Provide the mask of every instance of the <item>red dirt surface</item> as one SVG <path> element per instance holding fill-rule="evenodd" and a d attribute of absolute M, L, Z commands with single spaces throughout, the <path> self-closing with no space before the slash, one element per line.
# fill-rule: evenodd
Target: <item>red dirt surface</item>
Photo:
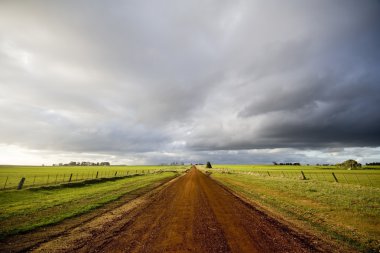
<path fill-rule="evenodd" d="M 330 252 L 335 250 L 330 249 L 317 238 L 298 232 L 243 201 L 203 173 L 193 167 L 187 174 L 129 203 L 76 228 L 66 233 L 41 244 L 32 250 L 38 252 L 251 252 Z"/>

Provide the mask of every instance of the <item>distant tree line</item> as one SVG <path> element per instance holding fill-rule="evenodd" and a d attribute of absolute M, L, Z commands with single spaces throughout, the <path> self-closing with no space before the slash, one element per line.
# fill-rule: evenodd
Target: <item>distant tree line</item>
<path fill-rule="evenodd" d="M 184 162 L 180 162 L 174 161 L 175 162 L 167 163 L 161 163 L 159 164 L 164 166 L 166 165 L 175 166 L 177 166 L 184 165 L 185 163 Z"/>
<path fill-rule="evenodd" d="M 87 161 L 79 162 L 72 161 L 68 163 L 63 163 L 53 164 L 53 166 L 110 166 L 110 162 L 85 162 Z"/>
<path fill-rule="evenodd" d="M 281 163 L 273 162 L 274 165 L 281 165 L 279 166 L 284 165 L 298 166 L 302 165 L 301 164 L 297 162 L 298 163 Z"/>
<path fill-rule="evenodd" d="M 370 163 L 366 163 L 367 166 L 380 166 L 380 162 L 372 162 Z"/>

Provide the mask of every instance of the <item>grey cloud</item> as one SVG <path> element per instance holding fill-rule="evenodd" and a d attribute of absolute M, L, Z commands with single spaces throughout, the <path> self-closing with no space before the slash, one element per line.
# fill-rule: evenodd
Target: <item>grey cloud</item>
<path fill-rule="evenodd" d="M 200 160 L 209 156 L 221 161 L 233 160 L 231 150 L 238 151 L 241 161 L 250 161 L 249 149 L 294 148 L 301 150 L 313 148 L 380 146 L 380 119 L 377 108 L 379 103 L 380 33 L 379 29 L 380 5 L 378 1 L 287 1 L 280 4 L 276 1 L 204 1 L 188 2 L 168 1 L 63 1 L 30 0 L 25 2 L 5 1 L 0 2 L 0 103 L 1 143 L 35 149 L 71 153 L 92 152 L 129 155 L 141 161 L 153 162 L 177 157 L 186 160 L 185 156 Z"/>

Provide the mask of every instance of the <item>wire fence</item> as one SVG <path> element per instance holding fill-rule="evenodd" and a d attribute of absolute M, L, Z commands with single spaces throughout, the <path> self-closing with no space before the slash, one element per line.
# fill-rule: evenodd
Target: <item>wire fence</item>
<path fill-rule="evenodd" d="M 230 173 L 241 174 L 254 175 L 264 177 L 278 177 L 294 179 L 309 180 L 324 181 L 329 182 L 340 183 L 353 184 L 365 186 L 380 187 L 380 173 L 374 173 L 352 172 L 339 172 L 341 171 L 333 172 L 319 172 L 297 171 L 276 170 L 270 171 L 271 170 L 263 171 L 244 171 L 225 169 L 219 169 L 218 171 L 222 173 Z"/>
<path fill-rule="evenodd" d="M 156 169 L 134 170 L 126 170 L 122 171 L 118 170 L 96 171 L 83 172 L 65 173 L 31 174 L 26 175 L 22 176 L 18 175 L 0 175 L 0 190 L 18 189 L 18 190 L 27 188 L 54 185 L 77 182 L 89 180 L 99 179 L 114 178 L 120 178 L 130 176 L 144 175 L 149 174 L 160 173 L 170 171 L 174 171 L 178 172 L 183 170 L 181 169 L 166 168 L 168 169 Z"/>

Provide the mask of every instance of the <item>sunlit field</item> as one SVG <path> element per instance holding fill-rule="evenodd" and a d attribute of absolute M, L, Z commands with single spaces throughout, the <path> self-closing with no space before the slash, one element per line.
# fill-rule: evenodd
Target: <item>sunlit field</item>
<path fill-rule="evenodd" d="M 380 225 L 380 170 L 371 169 L 345 170 L 331 166 L 327 168 L 319 166 L 282 166 L 260 165 L 213 165 L 212 169 L 201 168 L 205 171 L 211 172 L 211 177 L 228 187 L 237 194 L 270 212 L 302 228 L 332 239 L 364 252 L 375 252 L 379 251 Z"/>
<path fill-rule="evenodd" d="M 184 166 L 155 166 L 153 165 L 149 166 L 0 166 L 0 190 L 7 189 L 16 189 L 21 179 L 26 178 L 22 188 L 64 183 L 94 179 L 104 178 L 119 177 L 137 174 L 148 174 L 160 171 L 182 171 L 187 168 Z"/>

